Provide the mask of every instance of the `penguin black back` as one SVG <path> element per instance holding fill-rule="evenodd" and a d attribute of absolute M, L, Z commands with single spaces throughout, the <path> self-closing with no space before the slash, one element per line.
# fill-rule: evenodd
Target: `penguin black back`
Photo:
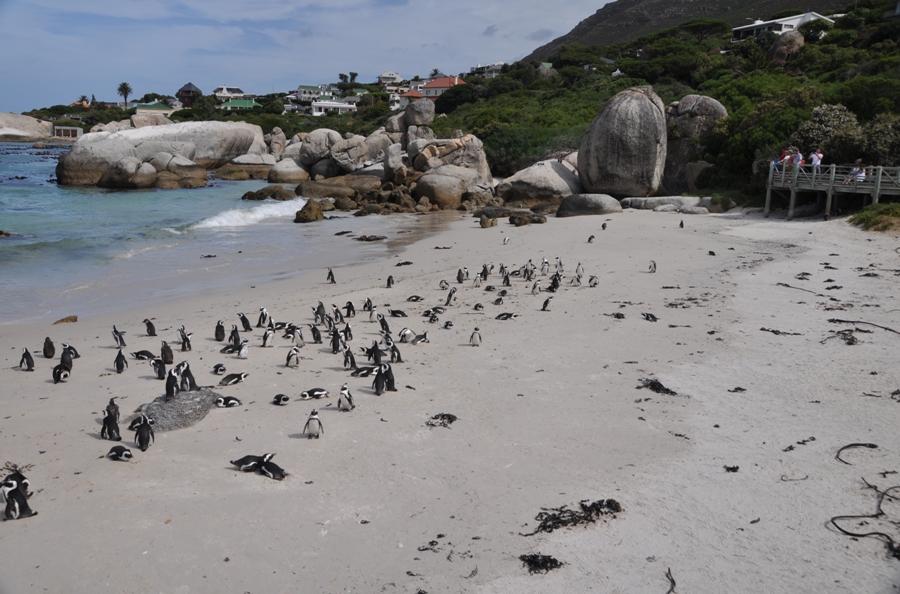
<path fill-rule="evenodd" d="M 53 342 L 50 337 L 46 337 L 44 342 L 43 349 L 43 354 L 45 358 L 51 359 L 55 357 L 56 350 Z"/>

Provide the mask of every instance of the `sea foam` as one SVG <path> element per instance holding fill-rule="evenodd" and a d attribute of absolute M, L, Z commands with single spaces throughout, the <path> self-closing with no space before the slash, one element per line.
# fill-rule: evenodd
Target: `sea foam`
<path fill-rule="evenodd" d="M 190 229 L 209 229 L 223 227 L 240 227 L 258 223 L 266 219 L 292 216 L 306 204 L 306 198 L 298 198 L 288 201 L 268 203 L 248 209 L 238 209 L 228 210 L 203 220 L 191 226 Z"/>

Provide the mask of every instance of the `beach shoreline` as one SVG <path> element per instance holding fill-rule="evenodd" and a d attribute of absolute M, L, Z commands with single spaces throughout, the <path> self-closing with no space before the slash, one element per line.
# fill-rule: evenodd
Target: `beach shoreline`
<path fill-rule="evenodd" d="M 737 213 L 686 218 L 683 230 L 676 215 L 630 210 L 613 216 L 552 219 L 545 225 L 480 229 L 477 219 L 456 213 L 393 253 L 334 268 L 337 284 L 327 284 L 323 266 L 287 278 L 129 311 L 83 316 L 74 324 L 7 324 L 0 336 L 0 380 L 6 385 L 0 444 L 7 460 L 31 465 L 34 518 L 1 525 L 14 548 L 0 559 L 0 591 L 133 592 L 245 591 L 416 592 L 666 591 L 668 569 L 685 592 L 890 591 L 898 582 L 897 566 L 877 539 L 851 539 L 826 526 L 832 516 L 874 513 L 874 493 L 860 485 L 860 475 L 887 487 L 900 464 L 894 431 L 900 410 L 889 394 L 900 385 L 895 353 L 900 338 L 886 331 L 855 333 L 860 343 L 850 347 L 830 331 L 854 328 L 828 319 L 863 320 L 897 329 L 897 236 L 862 233 L 842 220 L 786 222 Z M 195 333 L 192 352 L 174 355 L 189 362 L 200 385 L 214 384 L 213 362 L 251 374 L 244 383 L 215 390 L 244 401 L 238 409 L 214 410 L 195 427 L 157 435 L 157 442 L 129 464 L 100 459 L 112 444 L 98 439 L 100 411 L 110 396 L 118 396 L 124 415 L 163 393 L 146 363 L 132 360 L 123 375 L 113 372 L 112 323 L 126 331 L 127 352 L 173 343 L 179 324 Z M 368 379 L 350 377 L 327 345 L 305 345 L 298 370 L 284 368 L 287 340 L 263 350 L 255 328 L 247 361 L 220 354 L 211 332 L 218 318 L 239 326 L 237 311 L 254 318 L 262 305 L 279 321 L 312 322 L 310 306 L 356 304 L 352 346 L 360 366 L 379 328 L 360 307 L 367 296 L 386 314 L 388 307 L 407 311 L 409 318 L 387 318 L 394 335 L 404 326 L 429 335 L 429 344 L 400 345 L 404 362 L 393 365 L 399 392 L 374 396 Z M 515 277 L 502 306 L 492 304 L 502 286 L 496 267 L 562 258 L 566 277 L 546 312 L 540 307 L 550 293 L 531 294 L 531 284 Z M 530 536 L 540 509 L 614 498 L 624 510 L 595 524 Z M 39 347 L 46 336 L 76 346 L 81 354 L 67 383 L 54 385 Z M 227 460 L 270 451 L 290 475 L 283 483 L 234 470 Z M 554 556 L 566 565 L 543 576 L 527 574 L 517 556 L 536 552 Z M 490 291 L 454 281 L 458 267 L 467 266 L 473 278 L 483 264 L 495 264 Z M 445 303 L 441 279 L 458 288 L 457 299 L 434 325 L 420 315 L 424 309 Z M 326 425 L 321 440 L 305 440 L 302 425 L 314 406 Z M 335 411 L 338 389 L 346 381 L 358 407 L 345 415 Z M 876 442 L 878 449 L 847 451 L 850 467 L 833 459 L 838 448 L 852 442 Z M 568 284 L 578 263 L 599 280 L 596 288 Z M 450 428 L 427 428 L 424 422 L 440 412 L 459 417 Z M 15 369 L 23 345 L 35 355 L 35 373 Z M 328 388 L 331 399 L 299 402 L 300 390 Z M 656 379 L 675 395 L 636 389 L 646 379 Z M 154 317 L 159 337 L 143 337 L 142 318 Z M 477 325 L 485 341 L 479 349 L 468 346 L 469 335 Z M 269 404 L 276 392 L 293 398 L 284 408 Z M 502 311 L 519 314 L 510 321 L 494 319 Z"/>

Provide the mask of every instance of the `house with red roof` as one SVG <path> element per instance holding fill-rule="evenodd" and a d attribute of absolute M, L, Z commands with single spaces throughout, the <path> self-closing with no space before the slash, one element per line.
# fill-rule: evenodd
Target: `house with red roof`
<path fill-rule="evenodd" d="M 414 102 L 419 99 L 423 98 L 423 94 L 419 91 L 415 90 L 411 90 L 404 93 L 399 96 L 399 109 L 405 109 L 410 103 Z"/>
<path fill-rule="evenodd" d="M 426 98 L 434 101 L 447 90 L 455 86 L 462 84 L 466 84 L 464 80 L 455 76 L 450 77 L 447 76 L 434 79 L 421 87 L 420 92 Z"/>

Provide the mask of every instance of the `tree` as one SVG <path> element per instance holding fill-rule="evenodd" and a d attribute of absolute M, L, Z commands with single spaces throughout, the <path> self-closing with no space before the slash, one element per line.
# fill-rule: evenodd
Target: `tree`
<path fill-rule="evenodd" d="M 700 43 L 708 38 L 720 36 L 731 31 L 731 26 L 727 23 L 721 20 L 706 18 L 700 18 L 682 24 L 678 28 L 687 34 L 692 36 L 697 43 Z"/>
<path fill-rule="evenodd" d="M 431 78 L 436 78 L 440 76 L 441 75 L 441 71 L 439 69 L 435 68 L 434 70 L 433 68 L 429 76 Z"/>
<path fill-rule="evenodd" d="M 88 99 L 86 95 L 81 95 L 78 100 L 78 103 L 87 103 L 88 101 Z"/>
<path fill-rule="evenodd" d="M 118 85 L 117 92 L 118 95 L 123 97 L 125 104 L 125 108 L 128 109 L 128 96 L 132 94 L 133 90 L 131 86 L 127 82 L 123 82 Z"/>
<path fill-rule="evenodd" d="M 358 73 L 356 72 L 351 72 L 353 71 L 349 72 L 349 81 L 351 84 L 356 82 L 357 76 L 358 78 Z"/>
<path fill-rule="evenodd" d="M 90 102 L 90 104 L 92 107 L 96 107 L 97 105 L 97 103 L 94 94 L 92 94 Z"/>
<path fill-rule="evenodd" d="M 348 83 L 349 79 L 349 78 L 346 74 L 342 73 L 341 72 L 338 76 L 341 83 Z"/>

